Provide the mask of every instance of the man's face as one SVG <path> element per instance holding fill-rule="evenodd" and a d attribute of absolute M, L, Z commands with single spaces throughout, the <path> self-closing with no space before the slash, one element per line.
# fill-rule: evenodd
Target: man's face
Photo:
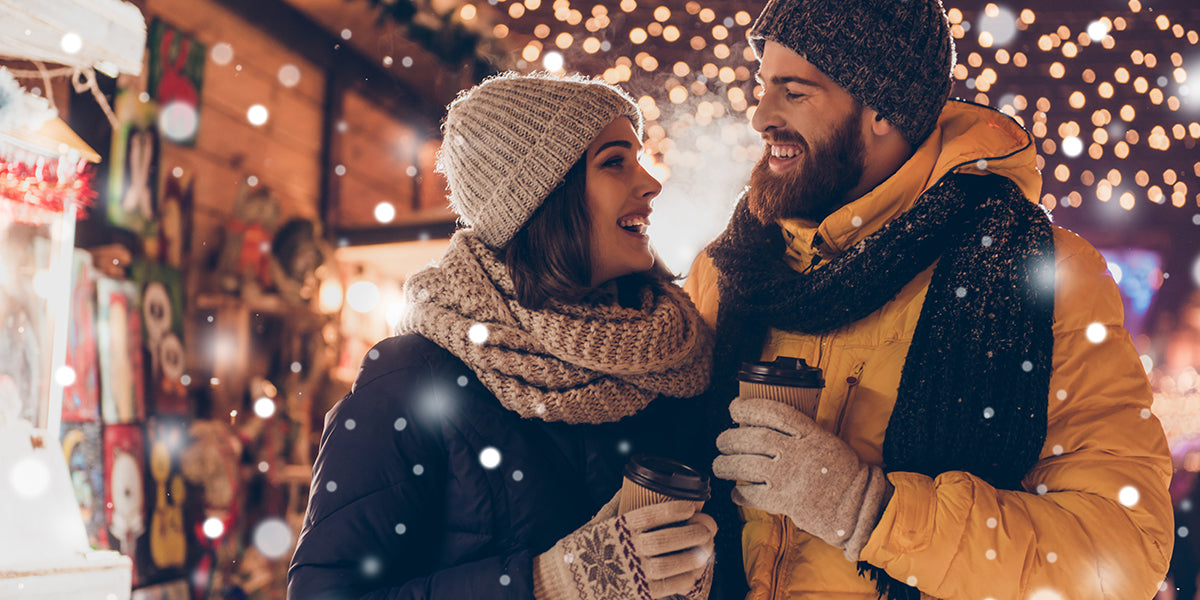
<path fill-rule="evenodd" d="M 767 143 L 764 155 L 752 172 L 749 208 L 762 223 L 769 223 L 781 218 L 806 218 L 818 222 L 851 200 L 847 195 L 860 181 L 864 166 L 862 106 L 803 57 L 781 45 L 768 41 L 765 46 L 758 75 L 763 91 L 751 123 Z"/>

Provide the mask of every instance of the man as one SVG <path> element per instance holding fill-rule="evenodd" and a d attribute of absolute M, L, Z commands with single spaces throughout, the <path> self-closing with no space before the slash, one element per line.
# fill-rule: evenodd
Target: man
<path fill-rule="evenodd" d="M 1038 202 L 1041 184 L 1031 137 L 1014 120 L 986 107 L 948 99 L 955 52 L 939 0 L 770 0 L 748 35 L 758 57 L 762 96 L 751 121 L 767 145 L 727 228 L 694 263 L 686 288 L 717 333 L 716 405 L 719 456 L 712 467 L 742 511 L 741 555 L 752 598 L 1151 599 L 1165 574 L 1174 538 L 1168 487 L 1171 467 L 1162 428 L 1150 411 L 1151 391 L 1126 330 L 1118 291 L 1101 256 L 1080 237 L 1052 225 Z M 814 416 L 768 400 L 733 397 L 740 362 L 796 356 L 823 370 L 825 384 Z M 718 543 L 718 567 L 738 565 Z"/>

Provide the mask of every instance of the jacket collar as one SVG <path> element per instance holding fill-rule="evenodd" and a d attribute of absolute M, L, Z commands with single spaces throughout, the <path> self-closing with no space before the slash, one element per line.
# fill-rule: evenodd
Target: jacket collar
<path fill-rule="evenodd" d="M 818 256 L 827 259 L 854 245 L 912 206 L 922 194 L 950 173 L 998 174 L 1013 180 L 1031 202 L 1038 203 L 1041 189 L 1041 176 L 1036 166 L 1036 151 L 1030 134 L 1011 117 L 988 107 L 952 98 L 948 101 L 933 132 L 908 160 L 891 176 L 868 193 L 836 211 L 820 223 L 804 219 L 780 219 L 780 223 L 788 250 L 786 258 L 792 267 L 801 270 L 809 268 Z"/>

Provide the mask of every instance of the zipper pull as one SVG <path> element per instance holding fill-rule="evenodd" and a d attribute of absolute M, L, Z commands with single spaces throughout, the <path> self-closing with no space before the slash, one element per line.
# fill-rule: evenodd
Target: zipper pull
<path fill-rule="evenodd" d="M 855 386 L 859 383 L 862 372 L 864 368 L 865 362 L 858 362 L 856 366 L 851 375 L 846 378 L 846 382 L 851 386 Z"/>

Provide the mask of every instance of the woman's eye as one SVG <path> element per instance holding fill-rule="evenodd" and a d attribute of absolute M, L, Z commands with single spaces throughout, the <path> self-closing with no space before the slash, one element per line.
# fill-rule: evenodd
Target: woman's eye
<path fill-rule="evenodd" d="M 617 167 L 621 166 L 624 162 L 624 157 L 618 155 L 605 160 L 602 164 L 603 167 Z"/>

